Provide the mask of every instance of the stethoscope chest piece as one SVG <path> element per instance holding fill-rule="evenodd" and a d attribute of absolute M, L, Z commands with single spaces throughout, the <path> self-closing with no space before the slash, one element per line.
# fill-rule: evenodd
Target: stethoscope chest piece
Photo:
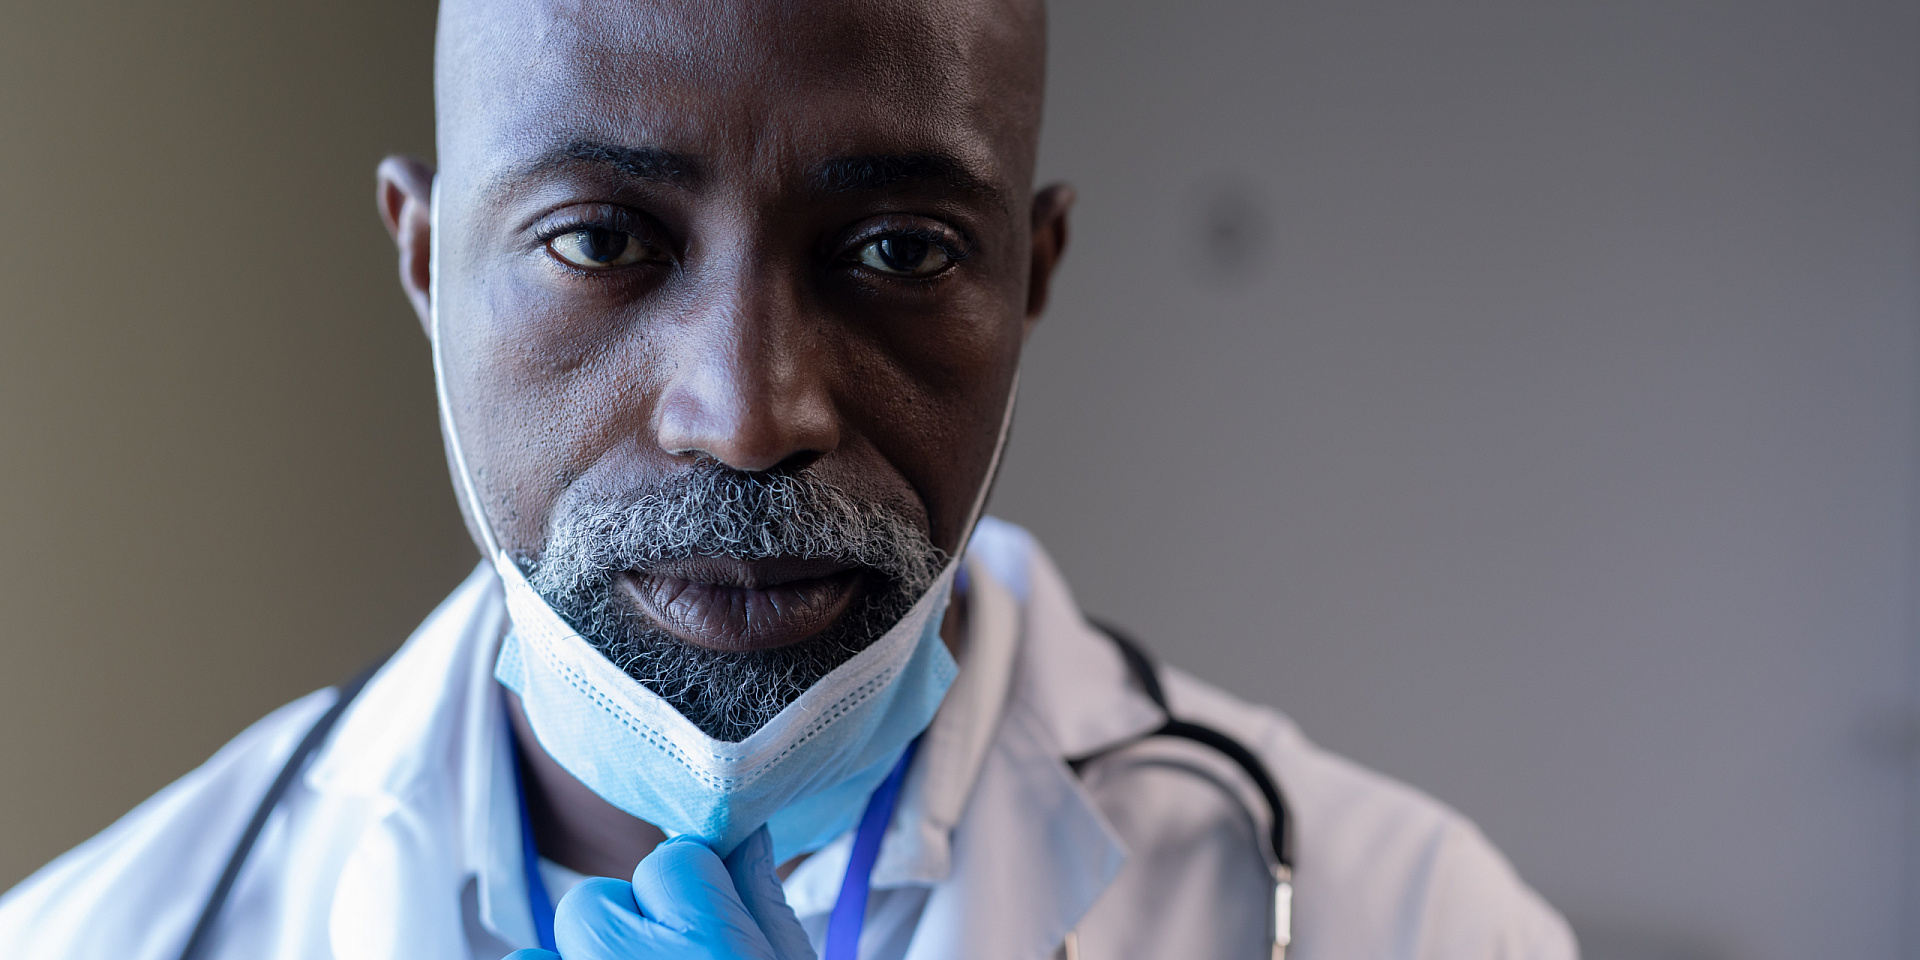
<path fill-rule="evenodd" d="M 1291 941 L 1291 922 L 1293 887 L 1290 868 L 1282 866 L 1276 868 L 1271 917 L 1272 929 L 1272 960 L 1285 960 L 1285 955 Z"/>

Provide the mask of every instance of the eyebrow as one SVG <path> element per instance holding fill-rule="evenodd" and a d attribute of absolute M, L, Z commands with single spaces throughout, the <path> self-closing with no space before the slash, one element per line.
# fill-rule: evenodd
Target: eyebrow
<path fill-rule="evenodd" d="M 526 165 L 521 172 L 522 176 L 534 174 L 571 163 L 582 162 L 608 167 L 632 179 L 679 185 L 693 185 L 704 179 L 704 172 L 698 160 L 686 155 L 652 147 L 618 145 L 587 139 L 575 139 L 545 152 Z"/>
<path fill-rule="evenodd" d="M 938 152 L 849 156 L 824 161 L 807 172 L 808 186 L 815 192 L 828 195 L 882 191 L 904 185 L 934 185 L 962 194 L 986 198 L 1004 205 L 1007 200 L 992 182 L 972 169 L 964 161 Z M 521 168 L 519 176 L 529 176 L 572 163 L 583 162 L 608 167 L 632 179 L 683 186 L 697 185 L 706 179 L 705 167 L 697 158 L 655 147 L 618 145 L 580 137 L 546 151 Z"/>
<path fill-rule="evenodd" d="M 814 167 L 809 176 L 810 185 L 817 193 L 834 194 L 881 191 L 905 184 L 912 185 L 923 183 L 941 186 L 960 193 L 998 199 L 1000 192 L 994 185 L 963 162 L 950 156 L 932 153 L 852 156 L 826 161 Z"/>

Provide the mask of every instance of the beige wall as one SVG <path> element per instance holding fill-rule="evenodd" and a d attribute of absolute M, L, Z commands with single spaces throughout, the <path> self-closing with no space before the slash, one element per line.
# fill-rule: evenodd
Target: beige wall
<path fill-rule="evenodd" d="M 451 502 L 437 438 L 425 341 L 397 289 L 394 265 L 372 205 L 372 169 L 384 151 L 430 151 L 431 3 L 59 2 L 32 0 L 0 10 L 0 612 L 0 887 L 7 886 L 185 771 L 265 710 L 344 675 L 399 640 L 474 561 Z"/>

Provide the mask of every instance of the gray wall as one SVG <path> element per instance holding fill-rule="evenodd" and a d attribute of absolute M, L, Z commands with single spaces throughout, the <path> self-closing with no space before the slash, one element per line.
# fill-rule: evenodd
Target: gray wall
<path fill-rule="evenodd" d="M 1131 624 L 1174 662 L 1288 712 L 1323 743 L 1427 789 L 1471 815 L 1579 926 L 1593 957 L 1884 958 L 1900 952 L 1903 738 L 1909 738 L 1916 378 L 1916 145 L 1920 143 L 1920 8 L 1909 2 L 1612 3 L 1055 0 L 1054 81 L 1043 169 L 1079 183 L 1083 200 L 1056 310 L 1036 336 L 998 512 L 1028 524 L 1054 549 L 1086 605 Z"/>
<path fill-rule="evenodd" d="M 1592 958 L 1920 957 L 1900 929 L 1911 689 L 1916 381 L 1916 145 L 1920 145 L 1920 27 L 1913 4 L 1751 1 L 1683 4 L 1055 1 L 1054 86 L 1042 167 L 1082 187 L 1074 241 L 1053 313 L 1036 337 L 997 511 L 1039 532 L 1090 607 L 1132 625 L 1175 663 L 1290 712 L 1320 742 L 1424 787 L 1472 816 L 1580 927 Z M 0 664 L 0 884 L 10 883 L 186 769 L 255 716 L 397 642 L 471 562 L 438 454 L 424 342 L 401 301 L 371 205 L 370 167 L 383 151 L 429 149 L 428 5 L 33 2 L 0 18 Z"/>

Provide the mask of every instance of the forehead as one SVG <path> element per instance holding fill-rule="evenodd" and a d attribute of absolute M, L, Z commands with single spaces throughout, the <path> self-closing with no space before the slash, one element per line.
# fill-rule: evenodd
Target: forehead
<path fill-rule="evenodd" d="M 924 154 L 956 158 L 981 178 L 1009 187 L 1030 168 L 1038 96 L 1037 71 L 1020 16 L 996 16 L 991 3 L 935 5 L 867 0 L 810 0 L 806 2 L 480 2 L 443 15 L 437 82 L 442 173 L 475 185 L 498 181 L 565 144 L 584 141 L 644 146 L 699 160 L 721 174 L 794 172 L 829 156 Z"/>

